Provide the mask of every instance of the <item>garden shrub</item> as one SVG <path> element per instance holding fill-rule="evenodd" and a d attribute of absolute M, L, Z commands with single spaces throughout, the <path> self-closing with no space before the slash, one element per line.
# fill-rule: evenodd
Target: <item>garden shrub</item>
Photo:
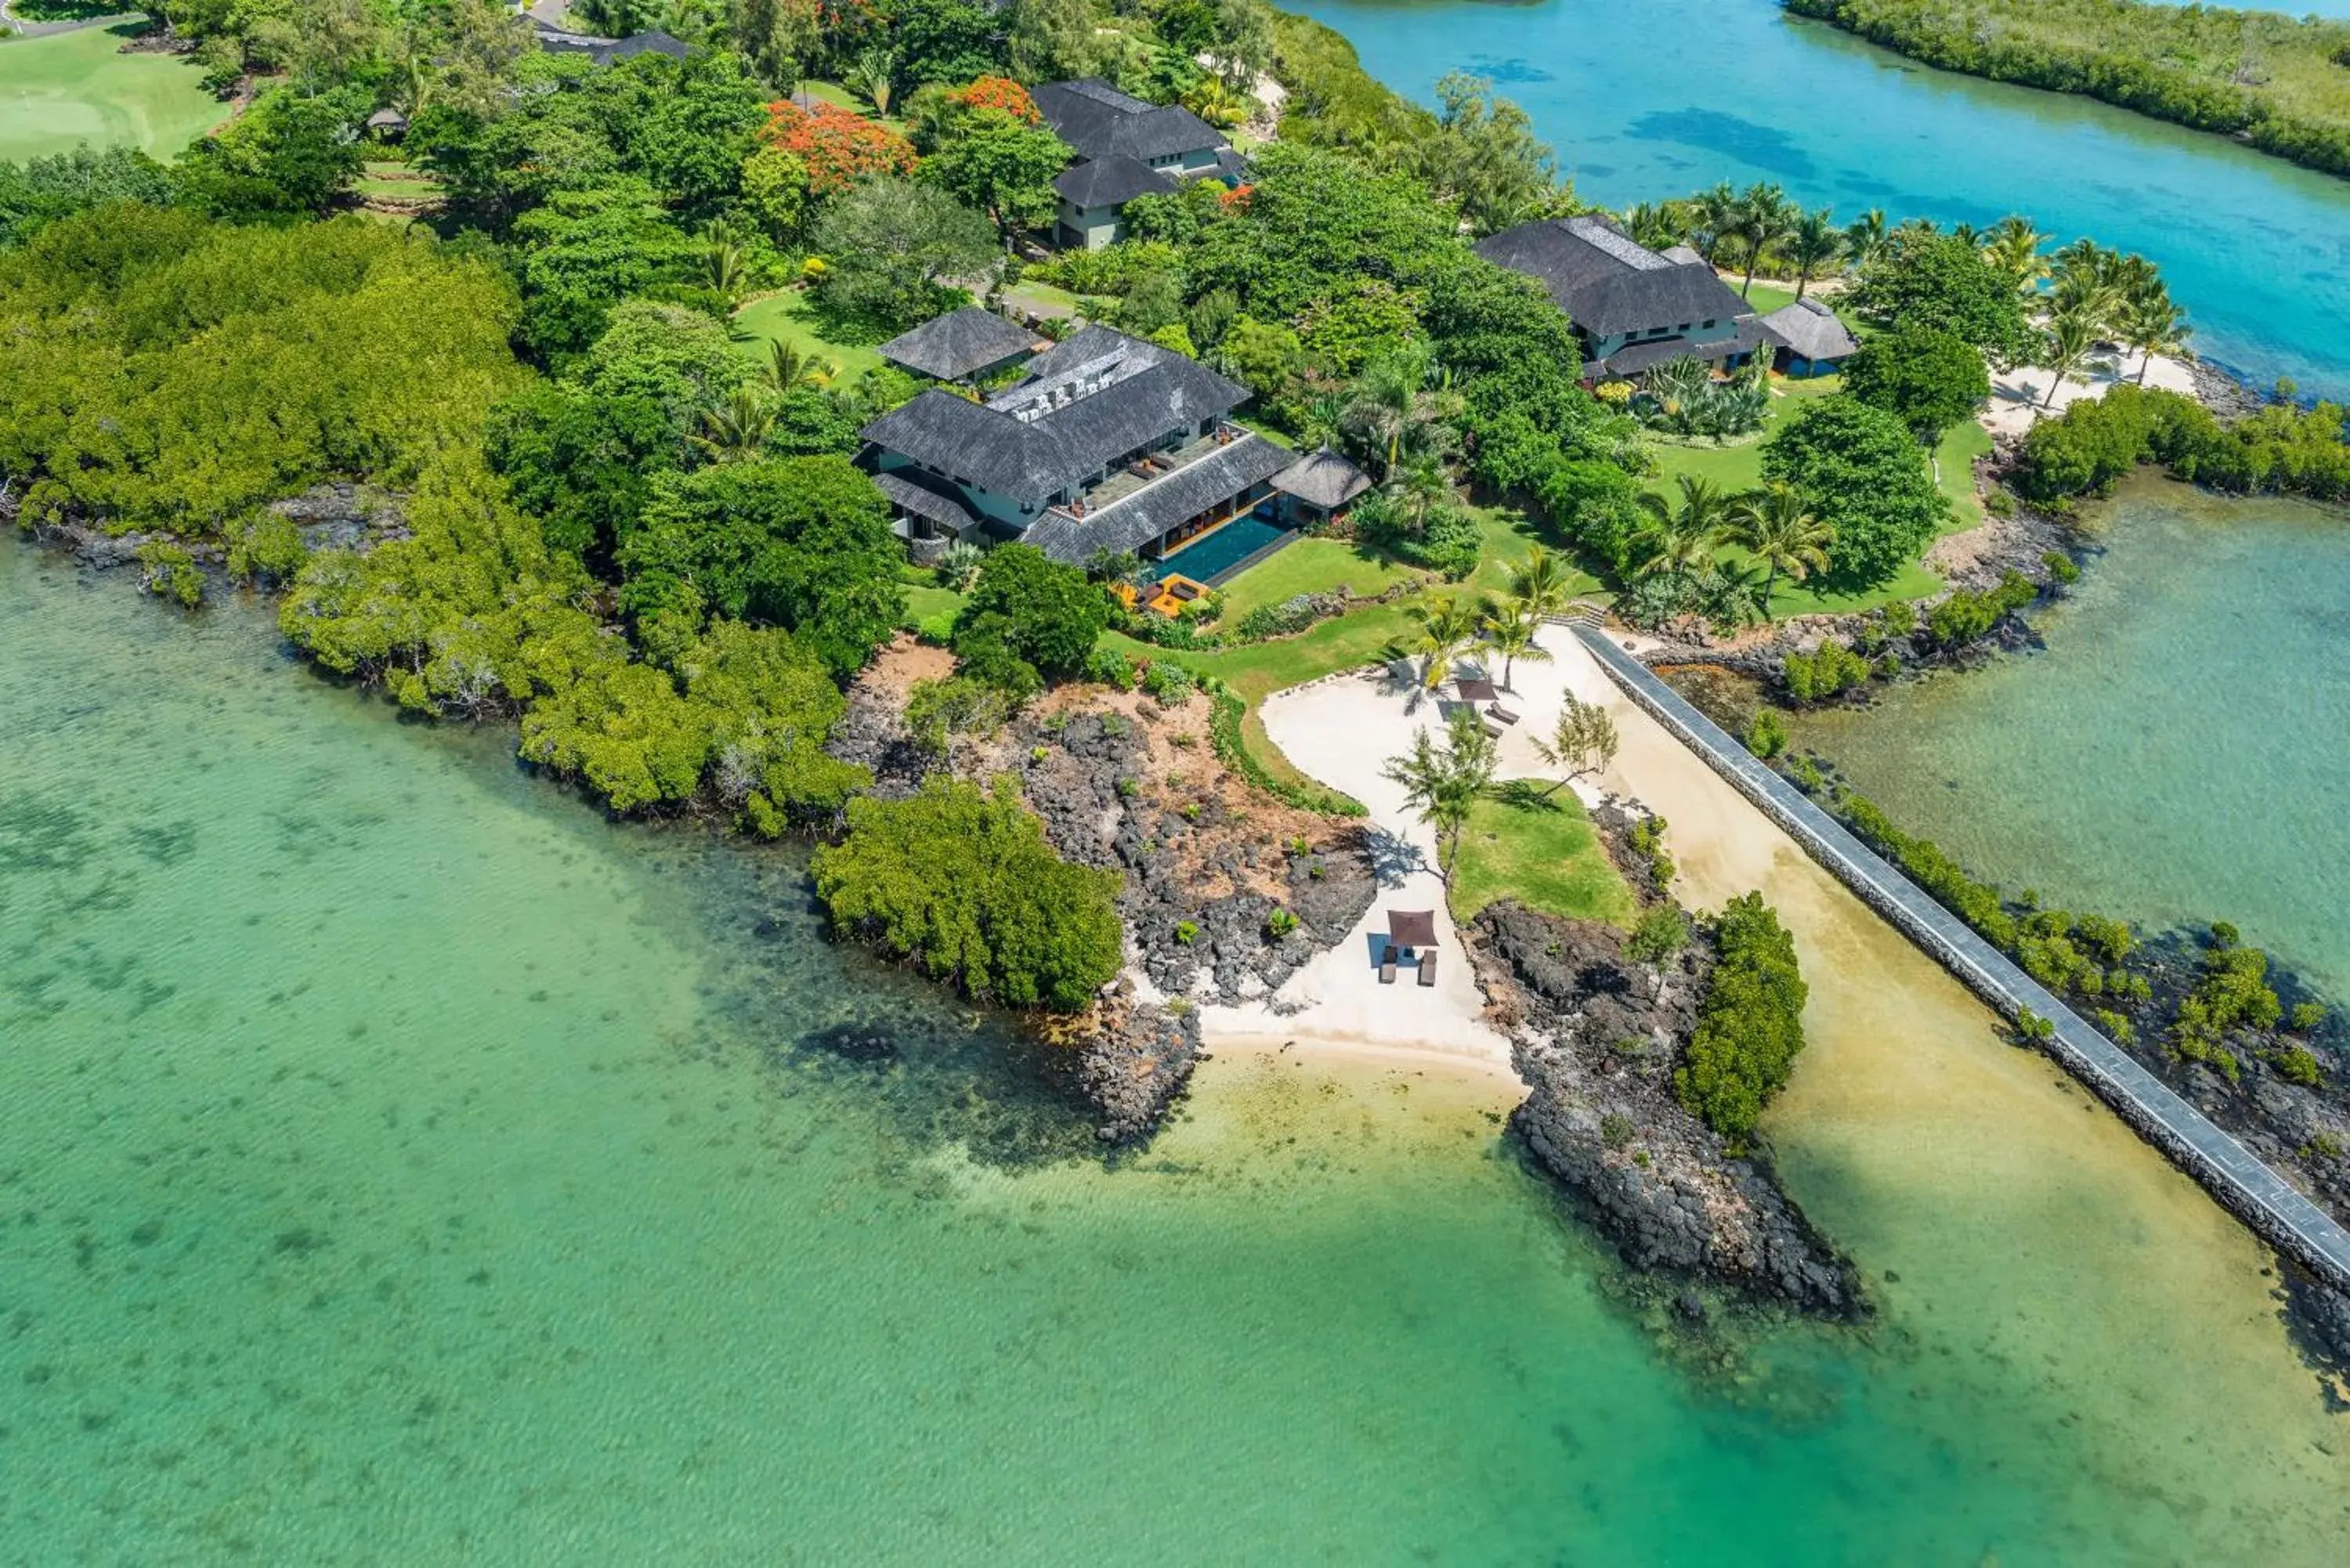
<path fill-rule="evenodd" d="M 1713 932 L 1718 956 L 1684 1063 L 1674 1075 L 1676 1092 L 1682 1104 L 1736 1148 L 1744 1146 L 1766 1104 L 1785 1085 L 1794 1059 L 1805 1044 L 1800 1015 L 1809 992 L 1801 976 L 1793 940 L 1757 892 L 1731 900 L 1716 919 Z"/>

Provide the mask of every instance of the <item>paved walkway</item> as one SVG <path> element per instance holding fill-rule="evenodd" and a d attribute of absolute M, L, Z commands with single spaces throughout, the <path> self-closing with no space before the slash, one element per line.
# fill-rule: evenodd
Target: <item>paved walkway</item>
<path fill-rule="evenodd" d="M 2267 1241 L 2340 1287 L 2350 1289 L 2350 1232 L 1853 836 L 1808 798 L 1688 703 L 1604 631 L 1580 627 L 1574 633 L 1630 700 L 1669 729 L 1829 870 L 1996 1010 L 2012 1019 L 2025 1008 L 2054 1024 L 2050 1054 Z"/>

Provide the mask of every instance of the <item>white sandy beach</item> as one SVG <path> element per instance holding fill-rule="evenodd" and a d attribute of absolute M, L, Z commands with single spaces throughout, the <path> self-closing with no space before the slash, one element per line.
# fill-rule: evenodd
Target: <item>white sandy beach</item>
<path fill-rule="evenodd" d="M 2041 406 L 2048 400 L 2054 371 L 2035 366 L 1991 373 L 1992 399 L 1980 419 L 1994 436 L 2020 437 L 2043 415 L 2061 413 L 2074 401 L 2097 398 L 2116 383 L 2137 381 L 2140 358 L 2125 353 L 2095 359 L 2057 387 L 2052 407 Z M 2157 355 L 2146 369 L 2145 384 L 2194 397 L 2198 392 L 2192 373 L 2184 360 Z"/>

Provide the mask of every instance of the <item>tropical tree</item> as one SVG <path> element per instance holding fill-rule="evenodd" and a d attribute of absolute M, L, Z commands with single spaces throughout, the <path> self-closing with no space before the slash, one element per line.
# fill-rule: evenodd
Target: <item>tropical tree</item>
<path fill-rule="evenodd" d="M 1643 491 L 1637 498 L 1638 504 L 1648 514 L 1641 543 L 1646 553 L 1638 575 L 1687 579 L 1709 560 L 1721 541 L 1731 497 L 1715 481 L 1684 473 L 1676 477 L 1680 498 L 1678 507 L 1655 493 Z"/>
<path fill-rule="evenodd" d="M 2019 292 L 2032 294 L 2047 275 L 2051 265 L 2042 248 L 2051 236 L 2036 231 L 2029 219 L 2017 213 L 2005 217 L 1989 232 L 1981 247 L 1984 258 L 2013 282 Z"/>
<path fill-rule="evenodd" d="M 1448 718 L 1445 742 L 1440 748 L 1424 728 L 1414 734 L 1412 751 L 1387 762 L 1382 775 L 1404 788 L 1408 805 L 1439 835 L 1440 875 L 1449 882 L 1457 856 L 1460 836 L 1477 802 L 1491 786 L 1497 766 L 1496 746 L 1476 711 L 1464 706 Z"/>
<path fill-rule="evenodd" d="M 844 84 L 871 103 L 878 117 L 888 117 L 898 62 L 895 51 L 885 46 L 876 45 L 862 50 L 841 78 Z"/>
<path fill-rule="evenodd" d="M 805 350 L 778 339 L 771 339 L 769 362 L 764 372 L 768 384 L 777 392 L 785 394 L 806 388 L 818 387 L 830 380 L 837 372 L 836 367 L 809 350 Z"/>
<path fill-rule="evenodd" d="M 2078 373 L 2095 353 L 2105 325 L 2103 315 L 2095 304 L 2085 303 L 2057 311 L 2051 318 L 2046 337 L 2045 362 L 2052 372 L 2051 384 L 2043 409 L 2052 409 L 2057 389 L 2067 379 L 2078 379 Z"/>
<path fill-rule="evenodd" d="M 1477 607 L 1455 594 L 1437 595 L 1406 607 L 1406 615 L 1415 625 L 1408 648 L 1423 659 L 1421 680 L 1424 690 L 1436 691 L 1449 673 L 1455 656 L 1475 640 L 1482 622 Z"/>
<path fill-rule="evenodd" d="M 1834 224 L 1832 207 L 1824 207 L 1799 214 L 1786 239 L 1786 254 L 1796 268 L 1798 299 L 1804 297 L 1810 281 L 1841 259 L 1846 252 L 1846 235 Z"/>
<path fill-rule="evenodd" d="M 2171 301 L 2166 291 L 2158 286 L 2126 302 L 2116 323 L 2124 344 L 2141 354 L 2141 362 L 2136 380 L 2143 386 L 2153 358 L 2158 355 L 2183 357 L 2189 353 L 2187 341 L 2192 335 L 2192 328 L 2187 325 L 2185 313 Z"/>
<path fill-rule="evenodd" d="M 1487 640 L 1505 656 L 1503 688 L 1513 690 L 1514 661 L 1522 657 L 1532 662 L 1551 662 L 1554 655 L 1535 639 L 1543 623 L 1540 614 L 1531 608 L 1526 601 L 1514 597 L 1497 602 L 1488 600 L 1480 608 Z"/>
<path fill-rule="evenodd" d="M 1507 599 L 1538 619 L 1555 613 L 1565 606 L 1571 592 L 1572 571 L 1565 559 L 1541 545 L 1533 545 L 1523 561 L 1508 569 Z"/>
<path fill-rule="evenodd" d="M 702 430 L 691 438 L 694 446 L 718 463 L 738 462 L 758 456 L 775 419 L 775 406 L 747 385 L 735 387 L 723 406 L 701 414 Z"/>
<path fill-rule="evenodd" d="M 1758 602 L 1766 617 L 1778 576 L 1783 573 L 1800 583 L 1813 571 L 1828 570 L 1827 546 L 1833 541 L 1833 529 L 1812 511 L 1801 491 L 1782 480 L 1740 496 L 1729 508 L 1727 534 L 1731 541 L 1752 553 L 1769 571 Z"/>
<path fill-rule="evenodd" d="M 1440 454 L 1434 451 L 1414 451 L 1403 455 L 1392 485 L 1410 515 L 1414 535 L 1425 534 L 1431 506 L 1453 499 L 1453 487 Z"/>
<path fill-rule="evenodd" d="M 1733 238 L 1739 212 L 1739 197 L 1726 181 L 1691 197 L 1689 203 L 1692 238 L 1696 247 L 1711 265 L 1714 263 L 1721 242 L 1725 238 Z"/>
<path fill-rule="evenodd" d="M 1887 245 L 1889 236 L 1888 221 L 1884 209 L 1869 210 L 1845 226 L 1843 236 L 1846 254 L 1854 267 L 1864 267 L 1876 259 Z"/>
<path fill-rule="evenodd" d="M 1428 389 L 1432 356 L 1426 342 L 1413 342 L 1370 360 L 1352 385 L 1346 415 L 1347 427 L 1357 435 L 1367 453 L 1376 454 L 1381 465 L 1381 479 L 1394 478 L 1400 451 L 1408 439 L 1418 439 L 1421 444 L 1447 445 L 1450 434 L 1429 428 L 1442 424 L 1440 401 Z"/>
<path fill-rule="evenodd" d="M 1651 250 L 1661 251 L 1682 242 L 1684 237 L 1683 224 L 1672 210 L 1673 204 L 1642 202 L 1627 209 L 1621 214 L 1619 221 L 1626 233 L 1637 243 Z"/>
<path fill-rule="evenodd" d="M 1731 230 L 1744 248 L 1744 280 L 1742 286 L 1742 297 L 1747 296 L 1764 250 L 1790 232 L 1797 211 L 1780 186 L 1758 182 L 1737 199 L 1731 221 Z"/>
<path fill-rule="evenodd" d="M 1565 696 L 1563 708 L 1549 742 L 1535 737 L 1533 749 L 1547 763 L 1565 771 L 1565 776 L 1544 792 L 1545 796 L 1580 774 L 1601 771 L 1615 757 L 1620 742 L 1613 720 L 1600 704 L 1583 701 L 1570 692 Z"/>

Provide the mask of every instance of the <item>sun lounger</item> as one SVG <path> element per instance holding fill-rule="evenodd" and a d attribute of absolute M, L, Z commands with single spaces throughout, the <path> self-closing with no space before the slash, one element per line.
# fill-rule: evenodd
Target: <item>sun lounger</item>
<path fill-rule="evenodd" d="M 1419 955 L 1417 982 L 1420 987 L 1433 987 L 1437 981 L 1437 954 L 1431 950 Z"/>
<path fill-rule="evenodd" d="M 1497 702 L 1491 705 L 1487 710 L 1488 716 L 1505 725 L 1513 725 L 1519 722 L 1519 715 Z"/>
<path fill-rule="evenodd" d="M 1497 740 L 1501 739 L 1504 732 L 1501 725 L 1487 720 L 1482 722 L 1482 728 L 1489 737 Z"/>
<path fill-rule="evenodd" d="M 1398 954 L 1395 947 L 1390 945 L 1384 948 L 1379 969 L 1379 981 L 1383 984 L 1391 984 L 1395 981 L 1398 964 Z"/>

